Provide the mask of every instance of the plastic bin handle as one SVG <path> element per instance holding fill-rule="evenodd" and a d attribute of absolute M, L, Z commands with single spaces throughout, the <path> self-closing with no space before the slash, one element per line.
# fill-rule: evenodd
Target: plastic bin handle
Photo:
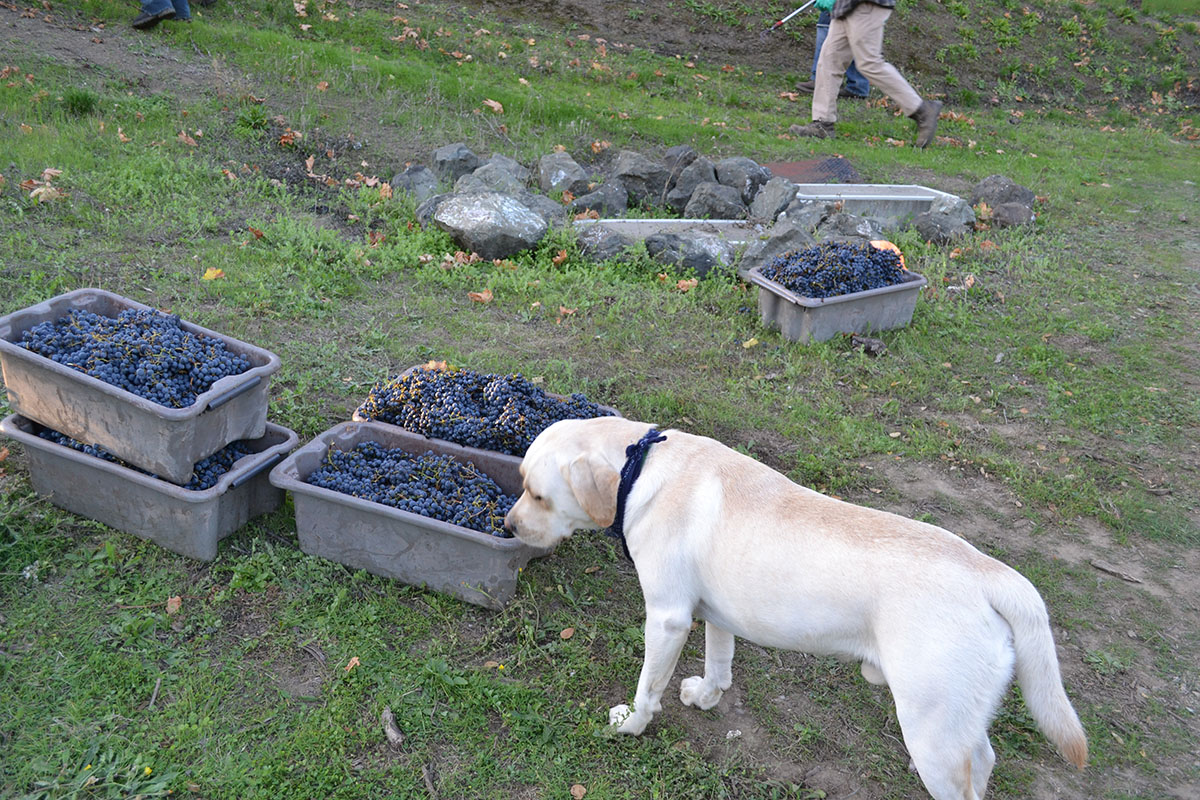
<path fill-rule="evenodd" d="M 209 402 L 206 410 L 213 410 L 256 387 L 262 380 L 261 376 L 256 375 L 250 380 L 218 396 Z"/>
<path fill-rule="evenodd" d="M 235 489 L 243 485 L 268 469 L 272 468 L 284 458 L 284 454 L 280 453 L 276 453 L 246 473 L 233 480 L 230 485 L 230 489 Z"/>

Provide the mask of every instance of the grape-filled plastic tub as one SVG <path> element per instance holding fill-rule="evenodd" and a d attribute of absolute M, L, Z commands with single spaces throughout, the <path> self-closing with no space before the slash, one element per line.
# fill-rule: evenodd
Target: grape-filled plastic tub
<path fill-rule="evenodd" d="M 513 597 L 520 571 L 532 559 L 549 551 L 529 546 L 514 538 L 502 538 L 306 483 L 306 479 L 321 465 L 330 447 L 347 452 L 361 442 L 371 441 L 418 456 L 430 451 L 474 464 L 510 495 L 521 494 L 520 459 L 431 439 L 388 424 L 372 422 L 342 422 L 295 451 L 271 471 L 270 480 L 277 487 L 292 492 L 301 551 L 409 584 L 444 592 L 476 605 L 500 609 Z"/>
<path fill-rule="evenodd" d="M 221 340 L 229 351 L 244 355 L 252 365 L 248 371 L 219 379 L 189 407 L 171 409 L 18 346 L 22 334 L 42 322 L 54 322 L 74 308 L 113 318 L 126 309 L 149 309 L 144 304 L 101 290 L 88 288 L 70 292 L 0 318 L 0 365 L 12 410 L 79 441 L 100 446 L 122 460 L 177 483 L 186 483 L 194 463 L 234 441 L 262 437 L 265 431 L 270 377 L 281 367 L 276 354 L 184 321 L 182 329 Z"/>
<path fill-rule="evenodd" d="M 169 551 L 208 562 L 216 558 L 218 542 L 255 517 L 280 507 L 285 493 L 271 485 L 266 473 L 300 442 L 292 430 L 267 422 L 265 434 L 247 444 L 253 452 L 237 461 L 210 489 L 189 490 L 109 461 L 39 437 L 37 423 L 15 413 L 0 422 L 0 431 L 24 445 L 33 488 L 56 506 L 157 544 Z"/>
<path fill-rule="evenodd" d="M 425 435 L 382 420 L 374 419 L 365 415 L 361 404 L 352 414 L 352 422 L 369 422 L 396 428 L 418 436 L 433 445 L 455 447 L 462 447 L 456 443 L 448 440 Z M 486 453 L 495 459 L 495 463 L 506 463 L 514 470 L 518 469 L 524 457 L 503 452 L 476 448 L 465 448 L 469 450 Z M 415 371 L 425 369 L 424 365 L 417 364 L 410 367 L 399 373 L 401 377 L 409 375 Z M 612 416 L 623 416 L 617 409 L 601 404 L 597 404 L 599 408 Z M 562 400 L 568 399 L 565 395 L 546 393 L 552 397 Z"/>
<path fill-rule="evenodd" d="M 766 326 L 779 328 L 785 339 L 801 342 L 828 340 L 841 333 L 865 333 L 903 327 L 911 321 L 920 290 L 928 282 L 921 274 L 909 273 L 901 284 L 825 298 L 801 297 L 778 283 L 763 276 L 759 266 L 748 271 L 747 279 L 759 287 L 758 304 L 762 323 Z"/>

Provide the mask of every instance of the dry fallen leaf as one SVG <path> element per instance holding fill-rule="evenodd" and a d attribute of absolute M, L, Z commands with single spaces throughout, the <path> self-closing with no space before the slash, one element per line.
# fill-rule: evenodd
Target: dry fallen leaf
<path fill-rule="evenodd" d="M 166 602 L 166 612 L 168 615 L 172 615 L 176 614 L 181 610 L 182 600 L 181 596 L 171 596 Z"/>
<path fill-rule="evenodd" d="M 352 657 L 344 668 L 344 671 L 348 673 L 357 667 L 361 665 L 360 658 L 356 656 Z"/>
<path fill-rule="evenodd" d="M 980 250 L 985 252 L 988 251 L 998 249 L 999 246 L 991 240 L 983 240 L 979 245 Z"/>
<path fill-rule="evenodd" d="M 186 131 L 181 130 L 177 137 L 180 141 L 189 146 L 194 147 L 198 146 L 196 140 L 191 136 L 186 133 Z"/>
<path fill-rule="evenodd" d="M 64 196 L 62 192 L 51 186 L 41 186 L 33 189 L 30 193 L 30 197 L 39 203 L 46 202 L 57 199 Z"/>
<path fill-rule="evenodd" d="M 329 83 L 326 81 L 321 81 L 316 84 L 317 90 L 323 92 L 329 89 Z"/>
<path fill-rule="evenodd" d="M 251 226 L 248 227 L 249 232 L 253 235 L 255 239 L 261 239 L 264 235 L 262 231 Z"/>
<path fill-rule="evenodd" d="M 490 289 L 486 289 L 481 292 L 468 292 L 468 297 L 473 301 L 487 304 L 492 301 L 493 295 Z"/>
<path fill-rule="evenodd" d="M 581 784 L 573 784 L 570 789 L 570 793 L 574 800 L 581 800 L 587 794 L 587 789 Z"/>
<path fill-rule="evenodd" d="M 593 565 L 588 567 L 584 570 L 585 574 L 592 574 L 600 570 L 602 567 Z"/>
<path fill-rule="evenodd" d="M 742 343 L 743 348 L 748 349 L 752 348 L 758 345 L 759 341 L 756 337 L 752 337 Z"/>
<path fill-rule="evenodd" d="M 573 637 L 575 633 L 575 629 L 572 627 L 567 627 L 560 632 L 560 638 L 565 641 Z"/>
<path fill-rule="evenodd" d="M 500 102 L 489 99 L 485 99 L 482 105 L 488 106 L 495 114 L 503 114 L 504 110 L 503 106 Z"/>
<path fill-rule="evenodd" d="M 118 138 L 121 143 L 126 143 L 132 140 L 131 138 L 125 135 L 121 127 L 119 125 L 118 130 Z"/>
<path fill-rule="evenodd" d="M 677 282 L 676 287 L 680 292 L 686 292 L 694 288 L 698 285 L 698 279 L 693 278 L 685 280 L 682 279 Z"/>
<path fill-rule="evenodd" d="M 560 265 L 566 261 L 568 257 L 568 251 L 562 248 L 551 260 L 554 265 Z"/>
<path fill-rule="evenodd" d="M 204 280 L 213 280 L 225 277 L 225 273 L 222 269 L 209 267 L 201 278 Z"/>

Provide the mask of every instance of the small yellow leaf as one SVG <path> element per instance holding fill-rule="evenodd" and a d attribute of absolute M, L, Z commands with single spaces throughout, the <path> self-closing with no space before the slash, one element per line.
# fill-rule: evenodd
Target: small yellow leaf
<path fill-rule="evenodd" d="M 742 343 L 743 348 L 747 349 L 751 349 L 759 344 L 759 340 L 752 337 Z"/>
<path fill-rule="evenodd" d="M 226 276 L 222 269 L 209 267 L 201 278 L 204 280 L 213 280 L 223 278 Z"/>

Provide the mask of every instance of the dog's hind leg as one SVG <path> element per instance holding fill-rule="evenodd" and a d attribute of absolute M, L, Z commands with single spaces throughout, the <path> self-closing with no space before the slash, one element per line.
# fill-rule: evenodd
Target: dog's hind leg
<path fill-rule="evenodd" d="M 623 704 L 610 708 L 609 722 L 616 727 L 617 732 L 638 735 L 643 732 L 655 713 L 661 709 L 661 697 L 670 679 L 691 626 L 691 611 L 667 609 L 655 611 L 648 609 L 645 631 L 645 657 L 634 699 L 633 709 Z"/>
<path fill-rule="evenodd" d="M 735 646 L 734 636 L 710 622 L 705 622 L 706 638 L 705 673 L 703 677 L 695 676 L 684 679 L 681 686 L 680 697 L 682 703 L 704 710 L 710 709 L 719 702 L 724 692 L 732 684 L 731 664 Z"/>

